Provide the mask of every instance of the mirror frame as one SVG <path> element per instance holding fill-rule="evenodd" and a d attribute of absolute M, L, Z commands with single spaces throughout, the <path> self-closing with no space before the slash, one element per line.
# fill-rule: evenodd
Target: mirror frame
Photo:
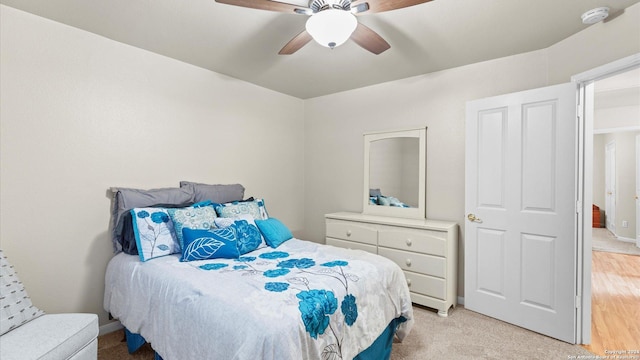
<path fill-rule="evenodd" d="M 363 214 L 378 215 L 405 218 L 422 219 L 426 219 L 426 133 L 427 128 L 408 129 L 402 130 L 364 133 L 364 175 L 363 198 Z M 404 137 L 418 138 L 419 142 L 418 197 L 418 207 L 409 208 L 375 205 L 369 205 L 370 158 L 370 147 L 372 142 L 385 139 L 399 138 Z"/>

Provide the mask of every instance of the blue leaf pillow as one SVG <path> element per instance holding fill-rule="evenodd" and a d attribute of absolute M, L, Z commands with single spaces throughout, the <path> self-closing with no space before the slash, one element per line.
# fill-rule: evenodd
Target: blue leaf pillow
<path fill-rule="evenodd" d="M 183 228 L 207 230 L 212 229 L 216 227 L 214 221 L 217 216 L 214 206 L 209 203 L 202 206 L 195 204 L 193 206 L 179 209 L 168 209 L 168 212 L 174 224 L 176 234 L 180 248 L 180 249 L 184 249 Z"/>
<path fill-rule="evenodd" d="M 270 218 L 265 220 L 256 220 L 255 222 L 265 239 L 267 244 L 272 248 L 276 248 L 289 239 L 293 238 L 293 236 L 289 229 L 281 222 L 275 218 Z"/>
<path fill-rule="evenodd" d="M 131 210 L 134 234 L 139 256 L 142 262 L 158 257 L 180 252 L 180 248 L 175 233 L 173 223 L 166 209 L 162 208 L 135 208 Z"/>
<path fill-rule="evenodd" d="M 235 228 L 237 236 L 237 244 L 240 254 L 244 254 L 260 248 L 267 247 L 261 233 L 250 215 L 242 215 L 236 218 L 218 218 L 214 220 L 217 227 L 222 228 L 232 227 Z"/>
<path fill-rule="evenodd" d="M 205 230 L 197 229 L 192 229 L 185 227 L 183 229 L 184 247 L 182 251 L 182 256 L 180 260 L 184 262 L 188 261 L 201 260 L 220 258 L 238 258 L 239 254 L 237 244 L 236 232 L 234 227 L 229 227 L 222 229 Z"/>

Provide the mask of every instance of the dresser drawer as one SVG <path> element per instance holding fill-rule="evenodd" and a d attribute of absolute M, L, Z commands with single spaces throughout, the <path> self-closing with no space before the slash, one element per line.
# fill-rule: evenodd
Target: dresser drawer
<path fill-rule="evenodd" d="M 326 244 L 329 245 L 348 249 L 361 250 L 369 252 L 377 255 L 377 247 L 373 245 L 369 245 L 367 244 L 349 241 L 342 240 L 331 238 L 326 238 Z"/>
<path fill-rule="evenodd" d="M 446 299 L 446 283 L 444 279 L 414 273 L 405 271 L 404 273 L 410 292 L 417 293 L 433 297 L 442 300 Z"/>
<path fill-rule="evenodd" d="M 402 229 L 391 227 L 384 227 L 379 230 L 378 239 L 378 245 L 407 251 L 418 252 L 441 256 L 445 256 L 447 247 L 446 233 L 442 232 L 427 230 Z"/>
<path fill-rule="evenodd" d="M 379 247 L 378 250 L 378 254 L 388 258 L 395 262 L 404 270 L 415 272 L 438 277 L 444 278 L 446 274 L 446 262 L 445 258 L 428 255 L 409 252 L 405 251 Z"/>
<path fill-rule="evenodd" d="M 368 244 L 375 246 L 377 246 L 377 231 L 374 227 L 363 224 L 345 221 L 333 220 L 328 220 L 326 224 L 326 237 L 331 238 L 357 242 Z"/>

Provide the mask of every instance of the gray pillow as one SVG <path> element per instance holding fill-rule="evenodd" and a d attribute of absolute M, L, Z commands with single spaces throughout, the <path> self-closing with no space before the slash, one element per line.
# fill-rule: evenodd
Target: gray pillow
<path fill-rule="evenodd" d="M 185 181 L 180 181 L 180 187 L 182 188 L 191 189 L 194 194 L 194 201 L 199 202 L 209 200 L 215 203 L 219 203 L 220 204 L 235 201 L 243 200 L 245 188 L 240 184 L 219 184 L 213 185 L 197 183 Z"/>
<path fill-rule="evenodd" d="M 161 205 L 167 207 L 188 206 L 194 203 L 194 194 L 192 188 L 164 188 L 147 190 L 126 188 L 116 188 L 111 190 L 114 192 L 112 206 L 112 239 L 115 253 L 122 251 L 123 222 L 121 219 L 124 213 L 134 208 L 149 207 Z"/>
<path fill-rule="evenodd" d="M 0 248 L 0 336 L 44 314 L 44 312 L 33 305 L 27 293 L 12 266 L 4 255 L 3 251 Z"/>

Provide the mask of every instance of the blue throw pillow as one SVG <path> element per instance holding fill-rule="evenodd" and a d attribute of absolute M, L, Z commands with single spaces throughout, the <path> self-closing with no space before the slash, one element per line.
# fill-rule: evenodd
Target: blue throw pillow
<path fill-rule="evenodd" d="M 246 215 L 241 215 L 236 218 L 216 218 L 215 223 L 217 227 L 222 228 L 231 227 L 235 228 L 237 237 L 237 244 L 240 254 L 245 254 L 254 250 L 265 247 L 267 246 L 260 231 L 256 225 L 252 216 L 245 214 Z"/>
<path fill-rule="evenodd" d="M 273 218 L 270 218 L 266 220 L 256 220 L 255 222 L 266 241 L 269 246 L 273 248 L 276 248 L 289 239 L 293 238 L 293 236 L 289 229 L 281 222 L 277 219 Z"/>
<path fill-rule="evenodd" d="M 134 208 L 131 211 L 134 234 L 139 256 L 142 262 L 153 258 L 181 252 L 175 233 L 173 223 L 166 209 L 162 208 Z"/>
<path fill-rule="evenodd" d="M 183 233 L 184 245 L 182 252 L 182 258 L 179 260 L 184 262 L 188 261 L 201 260 L 220 258 L 238 258 L 239 254 L 237 244 L 236 232 L 234 227 L 230 227 L 222 229 L 205 230 L 195 229 L 191 229 L 186 227 L 182 229 Z"/>

